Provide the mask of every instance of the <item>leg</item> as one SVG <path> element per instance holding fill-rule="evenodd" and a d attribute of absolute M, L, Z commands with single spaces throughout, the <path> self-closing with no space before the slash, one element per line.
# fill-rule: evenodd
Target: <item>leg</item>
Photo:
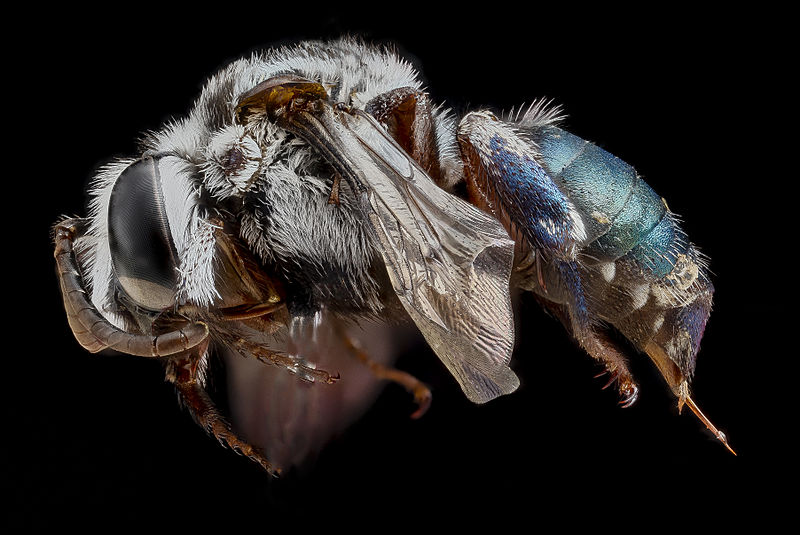
<path fill-rule="evenodd" d="M 495 215 L 517 239 L 520 250 L 534 250 L 538 282 L 543 295 L 549 294 L 541 270 L 546 269 L 559 284 L 549 290 L 558 293 L 558 305 L 542 297 L 543 303 L 560 319 L 585 351 L 603 363 L 613 380 L 617 381 L 623 405 L 627 407 L 636 401 L 638 390 L 627 368 L 624 355 L 604 332 L 594 325 L 587 305 L 577 259 L 577 251 L 585 235 L 582 218 L 570 201 L 536 160 L 538 149 L 509 125 L 486 113 L 479 112 L 467 115 L 459 125 L 458 139 L 464 160 L 468 191 L 472 202 Z"/>
<path fill-rule="evenodd" d="M 467 187 L 471 202 L 494 215 L 517 240 L 521 249 L 534 250 L 538 261 L 543 261 L 551 267 L 564 288 L 564 301 L 567 306 L 568 324 L 578 340 L 591 339 L 591 321 L 578 268 L 577 253 L 580 244 L 586 236 L 582 218 L 570 201 L 536 160 L 538 148 L 521 135 L 510 125 L 485 112 L 475 112 L 466 116 L 459 125 L 457 137 L 464 161 Z"/>
<path fill-rule="evenodd" d="M 280 469 L 272 465 L 261 452 L 235 434 L 226 418 L 221 414 L 199 381 L 198 366 L 201 356 L 205 351 L 207 344 L 203 344 L 202 348 L 196 348 L 178 357 L 170 359 L 167 365 L 166 378 L 175 385 L 181 399 L 197 424 L 218 439 L 220 443 L 229 447 L 256 462 L 270 474 L 276 476 L 280 474 Z"/>
<path fill-rule="evenodd" d="M 596 376 L 599 377 L 609 373 L 610 379 L 603 388 L 604 390 L 616 382 L 618 391 L 621 398 L 620 403 L 624 408 L 632 406 L 638 398 L 638 388 L 627 366 L 627 359 L 624 353 L 612 339 L 606 331 L 597 327 L 593 327 L 585 331 L 580 338 L 572 334 L 580 345 L 589 355 L 602 363 L 605 370 Z M 541 304 L 563 323 L 568 332 L 572 332 L 570 321 L 564 306 L 553 303 L 537 296 Z"/>
<path fill-rule="evenodd" d="M 73 243 L 86 225 L 86 220 L 66 219 L 57 224 L 55 228 L 55 256 L 63 301 L 69 324 L 78 342 L 90 352 L 95 353 L 107 348 L 133 355 L 147 357 L 163 357 L 183 352 L 206 341 L 209 333 L 207 326 L 203 322 L 185 323 L 174 329 L 159 335 L 153 335 L 126 332 L 111 324 L 96 308 L 87 294 L 73 250 Z"/>
<path fill-rule="evenodd" d="M 285 355 L 268 349 L 264 347 L 244 339 L 239 339 L 231 343 L 241 355 L 251 355 L 255 357 L 260 361 L 264 363 L 276 365 L 284 368 L 288 371 L 297 375 L 302 379 L 309 382 L 313 382 L 320 381 L 326 384 L 332 384 L 339 380 L 339 375 L 330 373 L 324 370 L 317 369 L 313 363 L 310 363 L 301 357 L 290 355 Z"/>
<path fill-rule="evenodd" d="M 373 360 L 361 349 L 356 341 L 346 333 L 343 327 L 337 321 L 336 326 L 336 332 L 341 338 L 351 353 L 365 365 L 377 378 L 394 382 L 404 387 L 408 392 L 412 394 L 418 407 L 411 415 L 411 419 L 417 419 L 423 416 L 430 406 L 432 399 L 432 393 L 426 385 L 410 374 L 397 369 L 385 366 Z"/>
<path fill-rule="evenodd" d="M 525 248 L 531 249 L 556 271 L 568 294 L 568 310 L 571 327 L 577 337 L 590 330 L 590 320 L 578 269 L 577 252 L 586 235 L 581 216 L 567 197 L 536 160 L 538 149 L 534 144 L 522 136 L 509 124 L 502 122 L 488 112 L 475 112 L 466 116 L 460 123 L 457 138 L 464 162 L 468 193 L 472 203 L 494 215 Z"/>
<path fill-rule="evenodd" d="M 627 366 L 625 356 L 615 343 L 611 341 L 607 332 L 593 329 L 593 339 L 582 345 L 590 355 L 604 364 L 606 371 L 600 374 L 610 373 L 610 379 L 603 388 L 608 388 L 612 383 L 617 382 L 617 389 L 621 397 L 620 404 L 625 408 L 632 406 L 638 398 L 638 388 Z"/>

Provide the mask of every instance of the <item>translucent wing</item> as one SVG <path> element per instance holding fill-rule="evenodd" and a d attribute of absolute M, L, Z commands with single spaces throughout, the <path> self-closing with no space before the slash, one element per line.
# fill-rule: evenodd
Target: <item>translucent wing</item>
<path fill-rule="evenodd" d="M 481 403 L 515 390 L 520 382 L 509 366 L 513 348 L 514 330 L 509 288 L 514 244 L 500 223 L 484 212 L 439 188 L 369 114 L 332 106 L 317 83 L 283 80 L 263 84 L 244 98 L 239 109 L 239 117 L 260 107 L 284 127 L 297 133 L 323 154 L 359 194 L 361 205 L 381 244 L 381 251 L 391 282 L 401 302 L 430 345 L 456 379 L 469 399 Z"/>
<path fill-rule="evenodd" d="M 477 402 L 484 402 L 515 390 L 520 382 L 508 366 L 513 348 L 513 319 L 509 294 L 509 280 L 513 256 L 513 243 L 499 223 L 482 211 L 440 189 L 413 160 L 408 157 L 370 116 L 356 111 L 354 115 L 342 114 L 340 119 L 366 151 L 356 172 L 368 187 L 369 217 L 382 245 L 381 251 L 396 293 L 430 345 L 457 379 L 469 398 Z M 371 158 L 380 172 L 373 173 L 363 158 Z"/>

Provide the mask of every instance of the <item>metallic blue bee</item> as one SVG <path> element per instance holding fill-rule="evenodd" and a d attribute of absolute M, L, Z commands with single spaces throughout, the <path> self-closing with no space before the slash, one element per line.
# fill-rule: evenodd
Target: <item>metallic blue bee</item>
<path fill-rule="evenodd" d="M 392 53 L 349 39 L 326 43 L 309 42 L 236 61 L 211 79 L 189 115 L 148 136 L 137 158 L 116 160 L 99 171 L 93 184 L 89 219 L 64 219 L 55 227 L 56 257 L 67 316 L 77 340 L 90 351 L 113 350 L 159 359 L 195 420 L 224 443 L 253 459 L 270 472 L 301 462 L 305 455 L 366 409 L 385 378 L 408 387 L 424 412 L 432 396 L 427 386 L 391 366 L 399 349 L 389 341 L 409 325 L 422 335 L 473 402 L 482 403 L 514 391 L 520 382 L 509 366 L 515 338 L 511 294 L 516 288 L 532 291 L 590 355 L 600 361 L 617 385 L 625 407 L 635 402 L 639 390 L 609 329 L 616 329 L 653 360 L 683 407 L 686 403 L 727 447 L 726 438 L 698 410 L 688 390 L 713 295 L 703 256 L 689 242 L 664 202 L 625 162 L 558 127 L 559 112 L 540 103 L 508 121 L 482 110 L 456 120 L 450 111 L 433 105 L 410 65 Z M 223 414 L 210 395 L 209 362 L 221 358 L 229 376 L 230 414 Z"/>
<path fill-rule="evenodd" d="M 530 256 L 519 264 L 520 287 L 535 292 L 544 306 L 553 312 L 589 354 L 602 362 L 617 384 L 626 407 L 637 400 L 638 389 L 627 367 L 624 353 L 608 334 L 608 326 L 618 329 L 636 348 L 650 356 L 679 400 L 679 407 L 686 403 L 726 446 L 726 437 L 703 416 L 689 395 L 689 384 L 694 371 L 698 349 L 711 309 L 714 288 L 707 275 L 705 259 L 689 241 L 663 199 L 639 177 L 634 168 L 595 145 L 555 126 L 558 115 L 535 106 L 517 123 L 505 123 L 486 113 L 471 114 L 462 121 L 459 136 L 467 167 L 472 201 L 489 209 L 514 232 Z"/>

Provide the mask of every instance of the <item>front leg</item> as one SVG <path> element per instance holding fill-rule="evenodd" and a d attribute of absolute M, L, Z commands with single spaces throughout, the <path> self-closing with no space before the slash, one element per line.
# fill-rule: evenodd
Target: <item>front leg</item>
<path fill-rule="evenodd" d="M 228 421 L 220 412 L 202 384 L 198 367 L 207 347 L 207 343 L 170 359 L 167 364 L 166 375 L 167 380 L 174 384 L 182 401 L 198 425 L 218 439 L 220 443 L 229 447 L 256 462 L 269 473 L 274 476 L 280 475 L 281 470 L 271 464 L 261 452 L 236 434 Z"/>
<path fill-rule="evenodd" d="M 85 232 L 88 222 L 82 219 L 64 219 L 54 227 L 55 255 L 57 267 L 57 274 L 61 289 L 63 301 L 70 327 L 76 339 L 84 348 L 93 353 L 109 348 L 127 354 L 146 357 L 163 357 L 188 351 L 192 348 L 207 342 L 209 331 L 207 325 L 202 322 L 182 322 L 173 328 L 159 334 L 152 334 L 126 331 L 111 323 L 96 307 L 90 298 L 90 293 L 85 284 L 74 250 L 74 242 Z"/>

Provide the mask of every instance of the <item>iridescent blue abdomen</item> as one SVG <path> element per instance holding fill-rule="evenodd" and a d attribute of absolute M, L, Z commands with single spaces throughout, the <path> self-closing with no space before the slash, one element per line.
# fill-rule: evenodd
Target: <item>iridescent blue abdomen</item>
<path fill-rule="evenodd" d="M 638 175 L 633 167 L 594 144 L 557 127 L 547 126 L 529 132 L 540 149 L 540 163 L 582 215 L 587 235 L 583 248 L 584 255 L 599 261 L 612 261 L 627 255 L 658 278 L 666 276 L 672 269 L 677 255 L 687 252 L 688 242 L 658 194 Z"/>

